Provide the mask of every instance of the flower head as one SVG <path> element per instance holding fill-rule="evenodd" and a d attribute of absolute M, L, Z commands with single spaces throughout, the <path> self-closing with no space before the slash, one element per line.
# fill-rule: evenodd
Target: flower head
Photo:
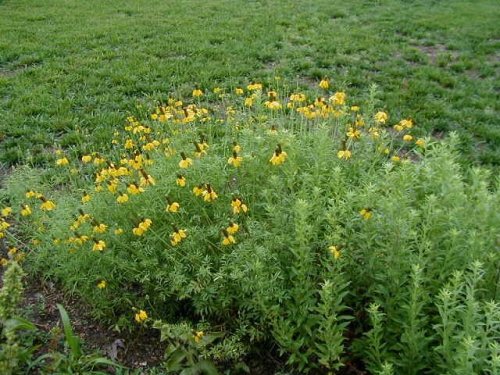
<path fill-rule="evenodd" d="M 183 169 L 187 169 L 188 168 L 193 164 L 193 160 L 190 158 L 186 157 L 185 153 L 183 152 L 181 152 L 181 156 L 182 158 L 180 162 L 179 163 L 179 167 Z"/>
<path fill-rule="evenodd" d="M 90 163 L 92 160 L 92 156 L 90 155 L 83 155 L 81 159 L 83 163 Z"/>
<path fill-rule="evenodd" d="M 269 160 L 272 165 L 279 165 L 284 163 L 287 157 L 287 153 L 282 150 L 281 145 L 278 144 L 277 147 L 274 152 L 273 155 L 270 160 Z"/>
<path fill-rule="evenodd" d="M 202 331 L 197 331 L 193 337 L 195 342 L 198 343 L 201 341 L 204 335 L 204 332 Z"/>
<path fill-rule="evenodd" d="M 330 81 L 326 78 L 325 78 L 321 80 L 319 84 L 319 87 L 325 90 L 327 90 L 330 86 Z"/>
<path fill-rule="evenodd" d="M 204 185 L 198 185 L 193 188 L 193 192 L 195 196 L 199 196 L 203 194 L 204 191 L 203 186 Z"/>
<path fill-rule="evenodd" d="M 174 246 L 178 245 L 181 241 L 187 237 L 187 233 L 185 229 L 180 229 L 174 228 L 174 231 L 170 236 L 172 246 Z"/>
<path fill-rule="evenodd" d="M 167 205 L 166 210 L 167 212 L 176 213 L 178 212 L 180 208 L 180 204 L 177 202 L 172 202 Z"/>
<path fill-rule="evenodd" d="M 403 136 L 403 141 L 407 142 L 411 142 L 414 139 L 413 136 L 412 136 L 408 134 L 407 134 Z"/>
<path fill-rule="evenodd" d="M 181 187 L 185 187 L 186 183 L 186 178 L 182 175 L 178 174 L 176 180 L 176 184 Z"/>
<path fill-rule="evenodd" d="M 352 155 L 351 151 L 346 149 L 347 150 L 342 150 L 338 151 L 337 155 L 339 159 L 343 159 L 346 160 L 350 159 Z"/>
<path fill-rule="evenodd" d="M 140 311 L 136 313 L 134 317 L 135 321 L 139 324 L 141 324 L 145 322 L 148 318 L 146 311 L 142 310 L 138 310 Z"/>
<path fill-rule="evenodd" d="M 127 202 L 128 202 L 129 198 L 128 194 L 124 193 L 123 193 L 119 195 L 116 200 L 118 204 L 123 204 Z"/>
<path fill-rule="evenodd" d="M 376 113 L 374 117 L 376 122 L 378 123 L 385 124 L 388 119 L 388 115 L 386 112 L 380 111 Z"/>
<path fill-rule="evenodd" d="M 218 197 L 218 196 L 214 190 L 212 188 L 210 184 L 206 184 L 202 194 L 204 201 L 209 202 L 211 202 L 217 199 Z"/>
<path fill-rule="evenodd" d="M 7 207 L 3 208 L 0 212 L 1 216 L 6 217 L 10 215 L 13 211 L 11 207 Z"/>
<path fill-rule="evenodd" d="M 105 241 L 101 240 L 94 240 L 93 251 L 102 251 L 106 248 L 106 244 Z"/>
<path fill-rule="evenodd" d="M 104 280 L 102 280 L 97 284 L 97 288 L 99 289 L 103 289 L 106 288 L 107 284 L 108 283 Z"/>
<path fill-rule="evenodd" d="M 92 197 L 89 194 L 85 193 L 84 194 L 81 199 L 82 203 L 86 203 L 90 201 Z"/>
<path fill-rule="evenodd" d="M 236 243 L 235 237 L 228 233 L 228 231 L 224 229 L 225 230 L 222 230 L 223 237 L 222 244 L 225 246 L 231 245 Z"/>
<path fill-rule="evenodd" d="M 420 138 L 414 143 L 419 147 L 424 148 L 425 148 L 425 146 L 426 144 L 424 139 Z"/>
<path fill-rule="evenodd" d="M 337 92 L 329 98 L 329 101 L 334 105 L 341 106 L 345 104 L 346 96 L 347 95 L 343 92 Z"/>
<path fill-rule="evenodd" d="M 40 208 L 44 211 L 51 211 L 55 209 L 56 207 L 56 206 L 54 202 L 50 200 L 48 200 L 42 196 L 40 198 L 42 201 L 41 207 Z"/>
<path fill-rule="evenodd" d="M 196 98 L 197 97 L 201 97 L 203 95 L 203 91 L 202 90 L 197 88 L 192 91 L 192 96 Z"/>
<path fill-rule="evenodd" d="M 369 208 L 364 208 L 359 212 L 363 219 L 365 220 L 369 220 L 373 215 L 372 210 Z"/>
<path fill-rule="evenodd" d="M 333 255 L 335 259 L 339 259 L 341 255 L 340 247 L 336 246 L 329 246 L 329 248 L 328 248 L 331 254 Z"/>
<path fill-rule="evenodd" d="M 140 194 L 144 192 L 145 191 L 144 188 L 143 188 L 139 186 L 135 183 L 131 183 L 127 188 L 128 193 L 134 195 Z"/>
<path fill-rule="evenodd" d="M 243 202 L 241 198 L 233 197 L 232 201 L 231 202 L 232 209 L 234 214 L 239 214 L 240 212 L 247 213 L 248 209 L 247 205 L 244 203 Z"/>
<path fill-rule="evenodd" d="M 239 230 L 239 225 L 236 223 L 232 222 L 231 221 L 229 225 L 226 229 L 227 233 L 230 234 L 234 234 L 238 232 Z"/>
<path fill-rule="evenodd" d="M 22 207 L 21 211 L 20 212 L 22 216 L 28 216 L 32 214 L 32 212 L 31 208 L 27 205 L 23 204 Z"/>
<path fill-rule="evenodd" d="M 240 156 L 238 156 L 237 152 L 233 151 L 233 155 L 228 159 L 228 164 L 229 164 L 237 168 L 238 167 L 240 167 L 243 160 L 244 159 Z"/>
<path fill-rule="evenodd" d="M 56 160 L 56 165 L 59 166 L 65 166 L 69 164 L 69 160 L 65 157 L 61 158 Z"/>

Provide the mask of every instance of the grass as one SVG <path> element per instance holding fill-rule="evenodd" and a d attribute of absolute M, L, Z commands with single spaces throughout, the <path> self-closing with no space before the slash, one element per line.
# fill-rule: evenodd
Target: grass
<path fill-rule="evenodd" d="M 382 93 L 380 100 L 396 119 L 411 116 L 420 128 L 440 134 L 450 130 L 457 130 L 461 136 L 464 161 L 500 165 L 500 128 L 498 124 L 498 78 L 500 35 L 498 27 L 500 8 L 495 0 L 445 2 L 426 0 L 335 1 L 319 0 L 312 2 L 223 0 L 219 1 L 188 0 L 184 1 L 102 1 L 48 0 L 43 2 L 6 0 L 0 3 L 0 163 L 45 165 L 55 145 L 84 152 L 98 150 L 108 144 L 115 128 L 122 125 L 125 116 L 138 102 L 165 99 L 172 90 L 186 95 L 195 84 L 207 90 L 217 85 L 232 87 L 252 79 L 273 83 L 273 77 L 278 76 L 288 83 L 305 87 L 316 84 L 321 77 L 328 76 L 339 87 L 358 97 L 372 83 L 378 84 Z"/>

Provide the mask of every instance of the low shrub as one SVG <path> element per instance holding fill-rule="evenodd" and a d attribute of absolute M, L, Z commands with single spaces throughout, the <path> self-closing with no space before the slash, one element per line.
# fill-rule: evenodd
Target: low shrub
<path fill-rule="evenodd" d="M 246 354 L 267 351 L 282 355 L 290 369 L 301 371 L 335 371 L 344 366 L 359 366 L 374 374 L 463 373 L 498 371 L 498 229 L 500 224 L 498 183 L 483 169 L 462 170 L 457 163 L 455 135 L 443 142 L 420 138 L 412 119 L 393 119 L 376 107 L 375 89 L 362 107 L 348 99 L 344 92 L 330 92 L 329 81 L 323 80 L 320 95 L 263 89 L 261 84 L 250 84 L 247 88 L 209 93 L 197 88 L 188 103 L 172 98 L 154 107 L 138 106 L 123 129 L 117 129 L 110 152 L 56 152 L 55 162 L 59 171 L 39 176 L 31 170 L 21 170 L 12 177 L 5 194 L 14 210 L 3 218 L 5 228 L 15 219 L 19 230 L 30 242 L 28 258 L 31 269 L 58 280 L 92 304 L 96 316 L 121 329 L 152 325 L 171 335 L 182 327 L 192 331 L 192 341 L 183 332 L 178 341 L 196 345 L 199 332 L 218 338 L 195 352 L 202 358 L 230 365 L 245 359 Z M 5 229 L 2 233 L 12 242 L 16 239 Z"/>

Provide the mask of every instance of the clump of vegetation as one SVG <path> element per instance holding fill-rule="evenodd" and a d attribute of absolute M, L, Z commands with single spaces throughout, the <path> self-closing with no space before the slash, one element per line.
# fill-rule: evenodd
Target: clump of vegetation
<path fill-rule="evenodd" d="M 3 276 L 3 285 L 0 291 L 0 372 L 6 375 L 24 373 L 71 373 L 104 374 L 98 369 L 120 369 L 119 365 L 101 356 L 97 353 L 85 354 L 82 348 L 80 339 L 74 333 L 67 313 L 63 306 L 58 305 L 64 332 L 64 339 L 60 352 L 58 345 L 41 356 L 39 352 L 43 339 L 35 324 L 22 317 L 20 306 L 23 295 L 23 282 L 24 272 L 16 261 L 10 261 Z"/>
<path fill-rule="evenodd" d="M 442 143 L 420 137 L 413 119 L 394 119 L 382 108 L 375 107 L 375 88 L 364 105 L 350 99 L 345 92 L 332 90 L 329 80 L 323 79 L 318 93 L 288 92 L 253 83 L 244 88 L 206 90 L 195 88 L 190 99 L 171 98 L 150 108 L 140 106 L 115 133 L 110 152 L 57 152 L 54 161 L 60 172 L 48 176 L 61 187 L 59 191 L 47 190 L 45 178 L 25 169 L 12 176 L 8 187 L 9 207 L 5 206 L 2 233 L 12 246 L 23 247 L 7 227 L 15 220 L 23 237 L 31 269 L 58 280 L 94 306 L 96 316 L 121 330 L 155 326 L 169 342 L 167 369 L 175 371 L 184 366 L 212 368 L 210 363 L 239 364 L 247 354 L 269 349 L 283 358 L 289 368 L 301 371 L 335 371 L 355 360 L 373 374 L 498 371 L 498 228 L 500 223 L 498 183 L 483 169 L 462 170 L 456 161 L 456 136 Z"/>

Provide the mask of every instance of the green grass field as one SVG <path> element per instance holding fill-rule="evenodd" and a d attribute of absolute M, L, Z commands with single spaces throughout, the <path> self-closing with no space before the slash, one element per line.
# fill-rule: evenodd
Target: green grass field
<path fill-rule="evenodd" d="M 500 8 L 496 0 L 466 1 L 415 0 L 345 1 L 318 0 L 309 2 L 224 0 L 218 1 L 76 1 L 72 0 L 20 1 L 7 0 L 0 2 L 0 161 L 7 164 L 24 163 L 43 165 L 54 146 L 74 147 L 83 152 L 96 150 L 108 143 L 115 127 L 121 126 L 126 115 L 139 102 L 163 99 L 173 91 L 186 94 L 195 84 L 207 90 L 216 86 L 231 87 L 253 79 L 271 83 L 276 75 L 289 85 L 308 86 L 316 84 L 321 77 L 328 75 L 336 87 L 347 90 L 350 95 L 362 97 L 373 82 L 380 86 L 380 102 L 395 118 L 412 117 L 420 128 L 441 135 L 443 131 L 457 130 L 461 137 L 464 160 L 495 165 L 500 164 L 500 129 L 498 122 Z"/>

